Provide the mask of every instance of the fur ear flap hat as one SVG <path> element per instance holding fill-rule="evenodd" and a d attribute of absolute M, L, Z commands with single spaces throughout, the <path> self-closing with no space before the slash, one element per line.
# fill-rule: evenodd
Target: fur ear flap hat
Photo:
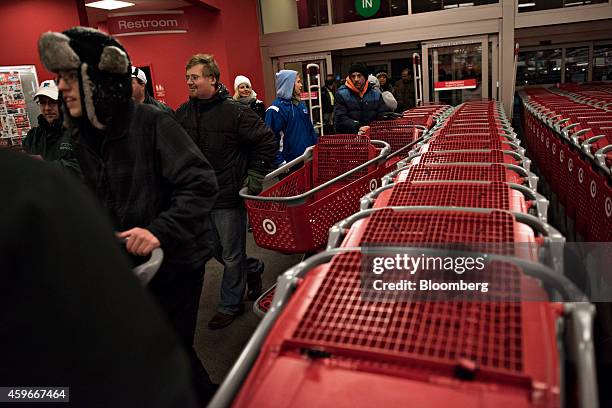
<path fill-rule="evenodd" d="M 43 33 L 39 41 L 39 52 L 41 61 L 47 70 L 56 73 L 60 71 L 76 70 L 78 74 L 83 111 L 93 126 L 99 129 L 104 129 L 110 118 L 130 100 L 132 91 L 131 82 L 131 66 L 129 57 L 121 44 L 113 38 L 95 29 L 83 27 L 75 27 L 61 33 L 53 32 Z M 69 113 L 63 103 L 64 118 L 69 119 Z"/>

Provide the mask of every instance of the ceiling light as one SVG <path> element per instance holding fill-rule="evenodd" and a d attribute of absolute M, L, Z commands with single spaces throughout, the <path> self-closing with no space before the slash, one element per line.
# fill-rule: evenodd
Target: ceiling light
<path fill-rule="evenodd" d="M 532 7 L 536 5 L 536 3 L 532 2 L 528 3 L 523 3 L 518 5 L 519 8 L 530 7 Z"/>
<path fill-rule="evenodd" d="M 577 2 L 565 3 L 565 7 L 571 6 L 584 5 L 584 2 L 583 1 L 579 1 Z"/>
<path fill-rule="evenodd" d="M 136 4 L 127 2 L 115 0 L 103 0 L 85 4 L 88 7 L 98 8 L 108 10 L 113 10 L 133 6 Z"/>
<path fill-rule="evenodd" d="M 472 2 L 468 2 L 470 3 L 459 3 L 459 7 L 474 6 L 474 3 Z"/>
<path fill-rule="evenodd" d="M 449 5 L 444 5 L 444 9 L 456 8 L 460 6 L 457 4 L 447 4 Z"/>

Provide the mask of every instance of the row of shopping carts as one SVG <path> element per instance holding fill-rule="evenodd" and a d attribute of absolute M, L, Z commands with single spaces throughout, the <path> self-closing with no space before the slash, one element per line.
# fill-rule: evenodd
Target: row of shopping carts
<path fill-rule="evenodd" d="M 552 191 L 553 203 L 559 215 L 557 222 L 572 239 L 594 242 L 612 242 L 612 86 L 596 85 L 579 86 L 573 85 L 561 90 L 536 89 L 522 91 L 520 95 L 523 102 L 523 127 L 525 131 L 525 140 L 539 171 Z"/>
<path fill-rule="evenodd" d="M 245 196 L 257 244 L 284 252 L 317 251 L 321 246 L 319 235 L 326 235 L 325 248 L 280 276 L 276 289 L 256 302 L 263 319 L 210 406 L 263 406 L 286 407 L 315 406 L 448 406 L 450 400 L 461 406 L 598 406 L 591 329 L 593 309 L 584 296 L 563 274 L 563 255 L 556 246 L 565 240 L 547 221 L 547 200 L 536 192 L 538 178 L 530 172 L 531 164 L 499 104 L 493 101 L 465 103 L 457 107 L 427 106 L 409 110 L 398 121 L 372 124 L 368 135 L 338 135 L 324 139 L 298 161 L 303 166 L 257 197 Z M 432 291 L 410 292 L 398 298 L 389 293 L 377 294 L 366 286 L 373 256 L 402 254 L 483 256 L 488 260 L 478 276 L 497 287 L 485 297 L 473 297 L 463 292 L 444 299 Z M 337 213 L 317 214 L 332 208 L 316 204 L 338 193 Z M 340 146 L 346 156 L 322 158 L 329 145 Z M 326 165 L 333 168 L 323 179 L 318 177 Z M 291 185 L 290 197 L 283 197 L 284 185 Z M 284 234 L 276 242 L 265 235 L 275 236 L 282 230 Z M 556 303 L 549 300 L 571 300 L 577 303 Z"/>

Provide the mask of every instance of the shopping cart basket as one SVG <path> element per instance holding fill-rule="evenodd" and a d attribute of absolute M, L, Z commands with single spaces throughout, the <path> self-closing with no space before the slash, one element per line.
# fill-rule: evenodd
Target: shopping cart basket
<path fill-rule="evenodd" d="M 563 304 L 543 302 L 378 302 L 361 300 L 361 271 L 365 260 L 359 247 L 320 253 L 296 266 L 280 277 L 273 304 L 214 397 L 211 407 L 267 406 L 286 407 L 326 406 L 356 407 L 377 406 L 394 407 L 417 406 L 446 407 L 449 400 L 465 406 L 557 407 L 562 399 L 571 399 L 575 384 L 578 391 L 579 407 L 597 407 L 597 395 L 592 338 L 593 307 L 570 281 L 540 264 L 503 257 L 497 267 L 509 281 L 518 274 L 539 280 L 558 291 L 563 299 L 576 302 Z M 576 381 L 564 383 L 562 364 L 568 360 L 576 367 Z M 430 257 L 435 252 L 424 252 Z"/>
<path fill-rule="evenodd" d="M 354 135 L 321 138 L 318 144 L 310 148 L 299 158 L 270 174 L 272 175 L 285 171 L 297 164 L 302 163 L 302 167 L 284 178 L 257 196 L 248 195 L 245 187 L 239 193 L 245 200 L 254 236 L 255 242 L 261 247 L 286 253 L 302 253 L 311 252 L 325 245 L 329 228 L 337 221 L 357 211 L 361 197 L 379 186 L 380 180 L 387 170 L 383 167 L 390 148 L 388 143 Z"/>

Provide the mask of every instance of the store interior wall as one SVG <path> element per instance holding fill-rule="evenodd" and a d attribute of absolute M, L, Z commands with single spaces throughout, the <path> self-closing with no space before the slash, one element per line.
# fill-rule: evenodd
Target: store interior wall
<path fill-rule="evenodd" d="M 260 99 L 265 98 L 263 75 L 259 50 L 259 36 L 255 0 L 234 0 L 223 3 L 219 12 L 200 6 L 184 7 L 188 22 L 188 32 L 184 34 L 164 34 L 120 37 L 119 39 L 128 51 L 135 65 L 151 65 L 153 81 L 164 86 L 166 93 L 166 101 L 170 107 L 175 108 L 187 100 L 187 87 L 184 79 L 186 62 L 193 54 L 200 53 L 213 54 L 220 67 L 221 76 L 220 80 L 233 95 L 233 82 L 236 75 L 246 75 L 250 80 Z"/>
<path fill-rule="evenodd" d="M 259 25 L 257 17 L 256 0 L 233 0 L 221 2 L 219 11 L 203 6 L 192 6 L 184 8 L 189 28 L 186 34 L 161 34 L 118 37 L 119 41 L 124 45 L 135 65 L 151 65 L 154 83 L 164 85 L 166 93 L 166 101 L 172 108 L 176 108 L 187 99 L 187 90 L 184 78 L 186 61 L 195 53 L 213 53 L 220 66 L 221 80 L 233 94 L 233 79 L 239 74 L 248 76 L 260 99 L 265 100 L 265 92 L 259 41 Z M 15 2 L 0 2 L 0 13 L 2 20 L 0 35 L 10 45 L 5 47 L 0 55 L 0 65 L 36 64 L 39 81 L 52 78 L 52 74 L 46 71 L 39 62 L 37 44 L 40 34 L 48 30 L 61 31 L 79 24 L 77 1 L 27 0 Z"/>
<path fill-rule="evenodd" d="M 295 0 L 261 0 L 261 7 L 263 30 L 266 33 L 273 33 L 294 30 L 298 30 L 298 19 L 297 4 Z"/>
<path fill-rule="evenodd" d="M 69 27 L 79 25 L 79 17 L 76 0 L 66 0 L 62 1 L 50 0 L 27 0 L 25 1 L 0 1 L 0 14 L 1 18 L 0 31 L 0 37 L 3 41 L 2 53 L 0 51 L 0 66 L 27 65 L 35 65 L 39 82 L 45 80 L 50 79 L 54 76 L 44 69 L 39 59 L 37 45 L 41 33 L 48 31 L 62 31 Z"/>

